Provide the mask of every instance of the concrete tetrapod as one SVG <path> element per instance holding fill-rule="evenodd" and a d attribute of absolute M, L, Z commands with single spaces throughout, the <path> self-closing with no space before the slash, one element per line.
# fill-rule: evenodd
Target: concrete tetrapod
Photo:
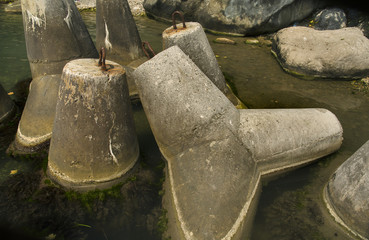
<path fill-rule="evenodd" d="M 29 94 L 19 123 L 14 145 L 14 151 L 22 153 L 32 152 L 36 151 L 44 145 L 49 143 L 52 133 L 52 129 L 55 113 L 55 109 L 60 81 L 61 74 L 54 75 L 49 75 L 38 77 L 32 80 L 29 89 Z"/>
<path fill-rule="evenodd" d="M 27 52 L 27 56 L 30 64 L 32 75 L 34 79 L 40 76 L 57 74 L 61 74 L 63 68 L 66 63 L 73 59 L 82 58 L 97 58 L 98 54 L 91 38 L 79 12 L 73 0 L 21 0 L 24 30 Z"/>
<path fill-rule="evenodd" d="M 332 176 L 325 189 L 324 199 L 330 212 L 337 222 L 344 226 L 354 235 L 363 239 L 369 239 L 369 200 L 369 140 L 365 144 L 340 166 Z"/>
<path fill-rule="evenodd" d="M 223 74 L 220 69 L 214 53 L 212 49 L 204 31 L 200 23 L 194 22 L 186 22 L 185 24 L 186 28 L 184 28 L 182 23 L 176 25 L 177 29 L 172 26 L 163 31 L 162 35 L 163 43 L 163 50 L 173 46 L 177 45 L 182 51 L 188 55 L 191 59 L 212 82 L 225 94 L 228 90 Z"/>
<path fill-rule="evenodd" d="M 163 202 L 168 211 L 168 234 L 174 239 L 243 239 L 249 235 L 249 229 L 256 201 L 262 175 L 301 165 L 339 149 L 342 139 L 342 128 L 336 117 L 328 111 L 320 109 L 270 110 L 260 110 L 262 116 L 268 115 L 260 126 L 256 122 L 258 110 L 237 110 L 225 96 L 178 46 L 174 46 L 162 52 L 136 69 L 134 73 L 142 104 L 161 152 L 167 161 L 167 176 L 165 193 Z M 268 141 L 273 144 L 267 154 L 257 153 L 261 148 L 265 148 Z M 269 139 L 269 133 L 283 138 L 283 142 L 277 143 L 278 139 Z M 314 125 L 304 125 L 308 121 L 313 121 Z M 271 126 L 276 129 L 264 129 Z M 303 116 L 309 116 L 306 120 Z"/>
<path fill-rule="evenodd" d="M 49 153 L 49 158 L 47 174 L 55 181 L 68 188 L 84 191 L 100 188 L 106 188 L 122 181 L 128 171 L 133 168 L 139 157 L 139 148 L 134 125 L 125 72 L 122 66 L 110 61 L 106 61 L 107 71 L 103 71 L 97 65 L 98 59 L 78 59 L 68 63 L 64 68 L 57 101 L 55 118 Z"/>
<path fill-rule="evenodd" d="M 26 153 L 36 151 L 40 148 L 48 143 L 52 134 L 51 130 L 55 112 L 55 107 L 58 88 L 63 67 L 68 61 L 78 58 L 97 58 L 98 54 L 86 27 L 77 9 L 73 0 L 40 0 L 36 1 L 24 0 L 21 2 L 25 37 L 27 50 L 27 54 L 33 78 L 33 86 L 30 90 L 26 105 L 23 111 L 16 137 L 16 141 L 10 146 L 9 150 L 21 153 Z"/>
<path fill-rule="evenodd" d="M 134 60 L 145 57 L 142 47 L 142 43 L 127 0 L 96 0 L 96 44 L 99 48 L 104 46 L 107 51 L 108 59 L 116 62 L 122 65 L 126 65 Z"/>
<path fill-rule="evenodd" d="M 3 124 L 13 116 L 16 110 L 15 104 L 14 103 L 5 90 L 0 83 L 0 129 L 3 125 Z"/>

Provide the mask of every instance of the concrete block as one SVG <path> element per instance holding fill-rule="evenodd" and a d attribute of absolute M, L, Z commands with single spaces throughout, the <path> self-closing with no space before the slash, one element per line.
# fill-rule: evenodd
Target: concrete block
<path fill-rule="evenodd" d="M 49 142 L 52 132 L 51 132 L 54 119 L 56 99 L 63 67 L 68 61 L 78 58 L 97 58 L 98 54 L 86 27 L 77 8 L 73 0 L 45 0 L 33 1 L 25 0 L 21 1 L 25 39 L 26 41 L 27 54 L 33 79 L 28 99 L 21 118 L 16 137 L 16 141 L 12 145 L 12 151 L 19 153 L 27 153 L 37 151 Z"/>
<path fill-rule="evenodd" d="M 139 156 L 139 149 L 134 125 L 125 72 L 122 66 L 110 61 L 106 61 L 108 71 L 102 71 L 97 65 L 98 59 L 78 59 L 68 63 L 64 68 L 57 101 L 55 118 L 49 153 L 48 174 L 53 180 L 66 187 L 81 191 L 110 187 L 114 184 L 121 182 L 129 171 L 133 168 Z"/>
<path fill-rule="evenodd" d="M 324 196 L 329 210 L 337 222 L 345 227 L 354 235 L 362 239 L 369 239 L 369 200 L 369 141 L 368 141 L 359 149 L 337 169 L 326 186 Z"/>
<path fill-rule="evenodd" d="M 309 109 L 254 109 L 240 110 L 240 120 L 239 135 L 243 143 L 249 148 L 258 164 L 259 169 L 263 174 L 268 174 L 301 165 L 305 162 L 309 162 L 329 154 L 337 150 L 341 146 L 343 138 L 342 137 L 343 132 L 342 127 L 336 116 L 328 110 L 324 109 L 311 108 Z"/>
<path fill-rule="evenodd" d="M 220 69 L 214 53 L 212 49 L 204 31 L 200 23 L 194 22 L 186 22 L 186 28 L 183 28 L 183 23 L 177 24 L 177 30 L 172 26 L 168 28 L 162 33 L 163 43 L 163 49 L 166 49 L 175 45 L 177 45 L 184 53 L 188 55 L 191 59 L 220 90 L 225 93 L 228 91 L 222 71 Z"/>
<path fill-rule="evenodd" d="M 22 113 L 21 119 L 19 123 L 14 145 L 17 152 L 22 152 L 27 153 L 36 151 L 45 144 L 48 144 L 51 137 L 53 123 L 55 115 L 55 109 L 59 86 L 60 82 L 61 74 L 52 75 L 42 76 L 32 80 L 29 91 L 25 107 Z"/>
<path fill-rule="evenodd" d="M 227 98 L 216 86 L 177 45 L 165 50 L 140 66 L 133 72 L 143 107 L 161 152 L 167 161 L 167 177 L 165 185 L 164 205 L 168 211 L 168 235 L 175 239 L 244 239 L 250 236 L 250 228 L 256 204 L 261 177 L 269 173 L 278 173 L 288 168 L 301 166 L 335 150 L 340 146 L 342 139 L 342 129 L 336 117 L 328 111 L 323 109 L 291 110 L 237 110 Z M 279 135 L 284 141 L 278 143 Z M 295 134 L 288 139 L 288 133 Z M 260 118 L 260 126 L 255 122 Z"/>
<path fill-rule="evenodd" d="M 145 57 L 142 49 L 140 37 L 127 0 L 111 0 L 107 1 L 103 0 L 96 0 L 96 45 L 98 48 L 105 47 L 108 59 L 116 62 L 122 65 L 126 65 L 134 60 Z"/>
<path fill-rule="evenodd" d="M 26 41 L 27 54 L 31 69 L 32 75 L 34 79 L 40 76 L 57 74 L 61 74 L 64 65 L 70 60 L 78 58 L 97 58 L 98 54 L 86 27 L 76 6 L 73 0 L 25 0 L 21 1 L 25 39 Z"/>

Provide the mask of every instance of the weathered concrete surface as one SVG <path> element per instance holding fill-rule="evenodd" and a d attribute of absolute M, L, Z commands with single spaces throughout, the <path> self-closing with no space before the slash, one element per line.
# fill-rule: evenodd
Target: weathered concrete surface
<path fill-rule="evenodd" d="M 272 52 L 277 58 L 283 68 L 288 72 L 305 77 L 316 78 L 361 78 L 369 76 L 369 41 L 358 28 L 346 28 L 334 30 L 329 30 L 321 31 L 306 27 L 290 27 L 277 32 L 273 40 Z"/>
<path fill-rule="evenodd" d="M 102 71 L 97 65 L 98 59 L 80 59 L 69 62 L 64 68 L 57 101 L 55 119 L 49 153 L 48 174 L 55 181 L 66 187 L 82 191 L 108 187 L 121 181 L 129 170 L 133 168 L 139 156 L 139 149 L 134 125 L 125 73 L 123 67 L 111 61 L 106 61 L 108 71 Z"/>
<path fill-rule="evenodd" d="M 31 69 L 32 75 L 34 79 L 40 76 L 56 74 L 61 74 L 64 65 L 70 60 L 78 58 L 97 58 L 98 54 L 85 25 L 77 9 L 73 0 L 40 0 L 36 1 L 22 0 L 22 11 L 25 37 L 27 50 L 27 54 Z"/>
<path fill-rule="evenodd" d="M 168 210 L 169 222 L 168 235 L 175 239 L 246 239 L 250 233 L 250 223 L 252 219 L 261 177 L 264 174 L 281 171 L 291 167 L 296 167 L 336 150 L 340 145 L 342 130 L 337 119 L 325 110 L 306 110 L 306 114 L 315 114 L 304 121 L 315 120 L 323 116 L 322 123 L 317 129 L 324 133 L 317 133 L 312 129 L 318 127 L 310 125 L 300 130 L 304 120 L 296 118 L 303 110 L 293 111 L 287 114 L 281 110 L 269 115 L 270 119 L 265 118 L 263 126 L 271 126 L 280 120 L 286 121 L 270 132 L 276 136 L 286 138 L 285 129 L 289 129 L 291 133 L 297 131 L 281 154 L 281 158 L 265 155 L 265 159 L 271 159 L 270 164 L 262 163 L 262 154 L 256 151 L 262 148 L 249 143 L 268 141 L 268 130 L 251 123 L 255 133 L 248 143 L 246 123 L 248 119 L 244 112 L 237 110 L 225 96 L 177 45 L 165 50 L 140 66 L 133 72 L 146 115 L 159 147 L 167 162 L 167 176 L 164 203 Z M 252 111 L 248 116 L 250 120 L 255 117 Z M 276 150 L 283 145 L 273 143 Z M 293 148 L 302 145 L 302 152 Z M 292 159 L 287 158 L 289 152 L 293 152 Z M 302 124 L 287 124 L 296 121 Z M 305 141 L 304 137 L 309 138 L 310 142 Z M 311 138 L 310 132 L 316 133 Z M 273 149 L 270 154 L 276 153 Z M 322 144 L 322 149 L 317 145 Z"/>
<path fill-rule="evenodd" d="M 189 0 L 185 1 L 177 0 L 145 0 L 144 5 L 147 14 L 153 16 L 166 19 L 171 19 L 171 14 L 177 10 L 184 12 L 185 18 L 189 21 L 195 21 L 201 23 L 203 27 L 216 31 L 252 35 L 268 32 L 273 32 L 290 25 L 309 16 L 315 9 L 324 5 L 325 1 L 311 0 L 220 0 L 211 0 L 207 1 Z"/>
<path fill-rule="evenodd" d="M 316 14 L 315 18 L 314 16 L 314 21 L 316 22 L 314 26 L 314 29 L 321 30 L 332 30 L 336 29 L 345 28 L 347 23 L 346 15 L 344 11 L 342 9 L 338 8 L 328 8 L 330 9 L 325 9 Z"/>
<path fill-rule="evenodd" d="M 172 26 L 163 31 L 162 35 L 163 43 L 163 49 L 166 49 L 175 45 L 177 45 L 182 51 L 188 55 L 191 59 L 205 74 L 222 92 L 226 92 L 228 88 L 227 88 L 223 74 L 219 67 L 217 60 L 204 31 L 200 23 L 193 22 L 186 22 L 186 28 L 183 28 L 183 23 L 177 24 L 177 30 Z"/>
<path fill-rule="evenodd" d="M 0 83 L 0 129 L 3 125 L 3 124 L 13 116 L 16 110 L 15 104 L 14 103 L 5 90 Z"/>
<path fill-rule="evenodd" d="M 320 109 L 313 108 L 309 109 L 254 109 L 240 110 L 240 123 L 239 134 L 243 143 L 250 148 L 254 158 L 258 165 L 260 171 L 264 174 L 276 172 L 289 166 L 294 167 L 297 165 L 301 165 L 304 161 L 309 162 L 313 160 L 329 154 L 335 151 L 341 146 L 343 130 L 336 116 L 326 109 Z"/>
<path fill-rule="evenodd" d="M 338 222 L 350 230 L 355 235 L 363 239 L 369 239 L 369 200 L 369 140 L 364 145 L 340 166 L 333 175 L 325 189 L 325 199 L 328 207 L 331 213 Z"/>
<path fill-rule="evenodd" d="M 27 101 L 20 120 L 14 144 L 15 144 L 16 151 L 32 152 L 33 150 L 37 150 L 38 146 L 49 141 L 51 137 L 53 124 L 55 113 L 55 109 L 61 75 L 57 74 L 58 75 L 52 75 L 42 76 L 32 80 Z"/>
<path fill-rule="evenodd" d="M 139 58 L 145 57 L 142 49 L 140 37 L 127 0 L 112 0 L 108 1 L 100 0 L 96 0 L 96 6 L 97 10 L 96 15 L 96 46 L 99 48 L 104 46 L 107 51 L 107 58 L 120 64 L 125 65 L 130 62 Z"/>
<path fill-rule="evenodd" d="M 15 141 L 11 150 L 20 153 L 35 151 L 50 140 L 55 111 L 56 99 L 63 67 L 69 61 L 77 58 L 98 57 L 96 49 L 77 9 L 73 0 L 49 0 L 31 1 L 25 0 L 21 2 L 27 53 L 33 79 L 33 86 L 30 90 L 29 96 L 20 121 Z"/>

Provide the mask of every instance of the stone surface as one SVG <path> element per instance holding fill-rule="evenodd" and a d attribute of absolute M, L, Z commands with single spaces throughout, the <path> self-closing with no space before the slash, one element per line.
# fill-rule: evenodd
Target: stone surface
<path fill-rule="evenodd" d="M 42 76 L 32 80 L 25 107 L 22 113 L 21 119 L 19 123 L 15 141 L 15 143 L 20 150 L 23 148 L 35 148 L 39 145 L 49 141 L 51 137 L 53 124 L 55 113 L 55 109 L 61 75 L 57 74 L 55 75 L 50 75 Z"/>
<path fill-rule="evenodd" d="M 250 35 L 276 31 L 308 16 L 318 7 L 322 6 L 325 2 L 314 0 L 280 0 L 276 1 L 268 0 L 211 0 L 207 1 L 189 0 L 185 1 L 177 0 L 145 0 L 144 7 L 148 15 L 167 19 L 171 19 L 171 14 L 176 10 L 184 11 L 186 21 L 195 21 L 201 23 L 203 27 L 217 31 L 244 34 Z"/>
<path fill-rule="evenodd" d="M 61 74 L 64 65 L 69 61 L 76 58 L 99 57 L 87 29 L 73 0 L 42 0 L 36 1 L 24 0 L 22 3 L 22 11 L 25 37 L 27 50 L 27 54 L 30 65 L 33 78 L 51 74 Z"/>
<path fill-rule="evenodd" d="M 205 74 L 224 94 L 227 90 L 225 79 L 221 70 L 220 69 L 214 53 L 212 49 L 204 31 L 200 23 L 192 22 L 186 22 L 186 28 L 183 28 L 183 23 L 177 24 L 177 30 L 172 26 L 163 31 L 162 35 L 163 41 L 163 48 L 166 49 L 175 45 L 177 45 L 183 52 L 189 56 L 192 60 Z"/>
<path fill-rule="evenodd" d="M 314 21 L 316 22 L 314 26 L 314 29 L 321 30 L 331 30 L 338 29 L 346 27 L 346 25 L 347 21 L 345 12 L 341 9 L 337 8 L 328 8 L 330 9 L 325 9 L 316 14 Z"/>
<path fill-rule="evenodd" d="M 125 65 L 130 62 L 139 58 L 145 57 L 142 48 L 142 44 L 135 22 L 131 13 L 127 0 L 112 0 L 108 1 L 100 0 L 96 0 L 96 6 L 97 10 L 96 15 L 96 45 L 98 48 L 105 47 L 106 51 L 107 59 L 114 61 L 120 64 Z"/>
<path fill-rule="evenodd" d="M 96 0 L 74 0 L 78 9 L 86 9 L 95 8 L 96 6 Z"/>
<path fill-rule="evenodd" d="M 327 205 L 331 213 L 337 221 L 349 229 L 353 233 L 363 239 L 369 239 L 369 228 L 368 230 L 369 222 L 369 201 L 368 203 L 369 195 L 369 140 L 364 145 L 340 166 L 333 175 L 325 189 L 325 200 L 327 201 Z"/>
<path fill-rule="evenodd" d="M 14 103 L 5 90 L 0 83 L 0 129 L 6 121 L 14 115 L 16 108 Z"/>
<path fill-rule="evenodd" d="M 213 41 L 216 43 L 228 44 L 235 45 L 236 43 L 236 42 L 230 39 L 226 38 L 217 38 Z"/>
<path fill-rule="evenodd" d="M 367 13 L 363 11 L 356 9 L 348 8 L 350 9 L 346 9 L 347 21 L 347 27 L 357 27 L 361 30 L 362 30 L 364 34 L 368 39 L 369 35 L 369 17 Z"/>
<path fill-rule="evenodd" d="M 273 40 L 272 51 L 277 58 L 282 67 L 287 71 L 302 76 L 321 78 L 361 78 L 369 76 L 369 40 L 365 37 L 360 29 L 356 28 L 346 28 L 335 30 L 331 30 L 321 31 L 306 27 L 290 27 L 277 32 Z"/>
<path fill-rule="evenodd" d="M 50 145 L 48 167 L 48 174 L 51 178 L 65 187 L 83 191 L 99 188 L 105 188 L 122 181 L 128 171 L 132 169 L 138 159 L 139 149 L 134 125 L 125 72 L 122 66 L 110 61 L 106 62 L 108 71 L 102 71 L 97 65 L 98 59 L 78 59 L 70 62 L 64 67 L 56 108 L 56 112 L 53 130 L 53 134 Z"/>
<path fill-rule="evenodd" d="M 259 110 L 237 110 L 225 96 L 177 45 L 165 50 L 140 66 L 133 72 L 145 112 L 161 152 L 167 161 L 167 177 L 165 187 L 164 203 L 168 211 L 169 224 L 167 233 L 174 239 L 244 239 L 249 237 L 252 218 L 262 175 L 278 172 L 310 162 L 338 149 L 342 141 L 342 128 L 336 117 L 328 111 L 323 109 L 301 110 Z M 272 145 L 266 154 L 262 150 L 268 143 Z"/>

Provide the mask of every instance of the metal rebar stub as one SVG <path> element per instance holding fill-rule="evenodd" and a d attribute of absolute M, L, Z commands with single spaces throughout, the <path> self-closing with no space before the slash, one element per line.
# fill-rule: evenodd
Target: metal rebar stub
<path fill-rule="evenodd" d="M 172 13 L 172 17 L 173 27 L 175 29 L 177 29 L 175 18 L 176 15 L 179 15 L 181 18 L 183 26 L 183 28 L 186 28 L 186 26 L 183 14 L 179 11 L 176 11 Z"/>
<path fill-rule="evenodd" d="M 99 57 L 98 66 L 102 67 L 101 68 L 101 70 L 105 71 L 107 70 L 106 67 L 106 62 L 105 64 L 106 58 L 106 52 L 104 47 L 101 47 L 100 51 L 99 52 Z"/>
<path fill-rule="evenodd" d="M 156 55 L 154 51 L 149 42 L 145 41 L 143 41 L 142 44 L 142 48 L 144 52 L 148 59 L 152 59 L 151 58 L 150 54 L 146 51 L 146 44 L 148 48 L 153 56 L 155 56 Z"/>
<path fill-rule="evenodd" d="M 138 160 L 139 150 L 129 96 L 125 70 L 122 66 L 106 59 L 106 70 L 102 71 L 96 59 L 78 59 L 68 63 L 64 68 L 59 90 L 52 138 L 50 144 L 48 167 L 48 175 L 56 182 L 66 187 L 81 191 L 106 188 L 122 181 Z"/>

